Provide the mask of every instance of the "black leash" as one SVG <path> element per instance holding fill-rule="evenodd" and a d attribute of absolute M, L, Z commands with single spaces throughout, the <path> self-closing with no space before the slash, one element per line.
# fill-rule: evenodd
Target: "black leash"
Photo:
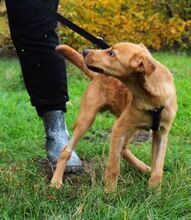
<path fill-rule="evenodd" d="M 49 7 L 45 4 L 43 3 L 39 0 L 33 0 L 29 2 L 32 4 L 44 13 L 45 13 L 58 21 L 62 24 L 66 26 L 75 32 L 82 36 L 86 39 L 99 47 L 99 48 L 106 49 L 110 47 L 110 45 L 109 45 L 101 38 L 96 37 L 90 33 L 80 27 L 72 22 L 70 20 L 56 12 Z"/>
<path fill-rule="evenodd" d="M 158 131 L 159 129 L 160 123 L 161 113 L 164 108 L 164 105 L 163 107 L 157 108 L 153 110 L 149 110 L 150 115 L 151 113 L 152 119 L 152 124 L 151 129 L 154 131 Z"/>

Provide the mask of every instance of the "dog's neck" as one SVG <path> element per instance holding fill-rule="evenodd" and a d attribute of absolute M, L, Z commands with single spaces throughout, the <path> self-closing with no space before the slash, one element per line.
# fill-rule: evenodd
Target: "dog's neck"
<path fill-rule="evenodd" d="M 160 73 L 156 67 L 156 69 L 153 73 L 149 75 L 144 74 L 133 74 L 133 77 L 129 77 L 124 80 L 120 80 L 130 89 L 134 98 L 134 104 L 136 104 L 138 109 L 150 110 L 151 109 L 158 108 L 162 106 L 166 106 L 168 104 L 168 100 L 172 98 L 175 94 L 175 89 L 173 83 L 172 75 L 166 67 L 162 66 L 163 71 L 161 74 L 161 65 L 160 68 Z"/>

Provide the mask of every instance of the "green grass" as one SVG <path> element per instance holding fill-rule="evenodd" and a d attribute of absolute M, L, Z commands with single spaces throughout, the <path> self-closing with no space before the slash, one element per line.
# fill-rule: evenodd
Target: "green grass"
<path fill-rule="evenodd" d="M 121 175 L 119 180 L 118 189 L 116 193 L 107 196 L 103 191 L 103 174 L 108 152 L 109 135 L 115 119 L 109 113 L 99 114 L 95 122 L 84 138 L 78 145 L 77 151 L 81 158 L 89 163 L 89 172 L 85 172 L 80 176 L 72 175 L 68 177 L 62 190 L 57 190 L 49 188 L 48 179 L 40 164 L 34 159 L 38 158 L 42 159 L 46 157 L 44 146 L 44 134 L 42 122 L 37 116 L 35 111 L 30 105 L 29 98 L 23 86 L 19 65 L 17 60 L 11 59 L 4 59 L 0 61 L 0 178 L 0 219 L 10 220 L 17 219 L 22 219 L 75 220 L 106 220 L 130 220 L 187 220 L 191 219 L 191 109 L 191 58 L 183 54 L 155 53 L 155 57 L 170 68 L 174 75 L 177 91 L 179 108 L 177 116 L 170 134 L 168 148 L 166 157 L 164 179 L 162 185 L 162 189 L 160 193 L 149 189 L 147 185 L 148 175 L 143 175 L 124 161 L 121 162 Z M 68 127 L 71 133 L 74 120 L 78 115 L 80 99 L 89 81 L 75 68 L 69 65 L 68 69 L 69 75 L 69 90 L 71 102 L 66 115 Z M 150 143 L 149 141 L 138 147 L 135 145 L 131 145 L 132 151 L 141 159 L 150 164 Z"/>

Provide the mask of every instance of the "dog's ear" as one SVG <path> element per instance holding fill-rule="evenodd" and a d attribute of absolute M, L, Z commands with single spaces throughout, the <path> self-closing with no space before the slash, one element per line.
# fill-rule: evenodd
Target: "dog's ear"
<path fill-rule="evenodd" d="M 148 75 L 153 73 L 156 67 L 153 61 L 148 56 L 144 56 L 139 54 L 137 54 L 135 55 L 130 59 L 129 66 L 129 67 L 134 70 L 133 71 L 142 73 L 147 74 L 148 74 Z"/>

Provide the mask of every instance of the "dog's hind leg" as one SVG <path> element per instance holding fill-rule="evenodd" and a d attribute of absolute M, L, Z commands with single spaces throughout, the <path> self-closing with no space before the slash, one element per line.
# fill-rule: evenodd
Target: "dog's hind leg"
<path fill-rule="evenodd" d="M 142 161 L 137 158 L 131 151 L 128 147 L 128 145 L 130 142 L 130 140 L 126 140 L 124 147 L 123 145 L 122 153 L 121 153 L 124 159 L 126 160 L 133 165 L 139 170 L 142 172 L 149 172 L 151 171 L 151 167 L 150 167 L 147 165 Z"/>
<path fill-rule="evenodd" d="M 129 163 L 133 164 L 136 168 L 142 172 L 149 172 L 151 171 L 151 167 L 150 167 L 144 163 L 144 162 L 140 160 L 131 152 L 129 148 L 125 148 L 127 147 L 125 146 L 122 151 L 122 155 L 124 159 L 126 159 Z"/>
<path fill-rule="evenodd" d="M 95 119 L 97 113 L 104 104 L 104 100 L 103 97 L 100 97 L 98 91 L 95 90 L 98 88 L 94 88 L 91 83 L 83 97 L 81 102 L 80 113 L 78 118 L 75 124 L 74 129 L 73 135 L 69 142 L 61 153 L 59 159 L 57 163 L 56 169 L 51 181 L 51 185 L 54 187 L 58 188 L 62 186 L 63 175 L 64 173 L 67 162 L 70 158 L 73 150 L 82 136 L 84 135 L 87 130 L 91 125 Z M 92 98 L 92 94 L 96 94 L 96 96 Z"/>

